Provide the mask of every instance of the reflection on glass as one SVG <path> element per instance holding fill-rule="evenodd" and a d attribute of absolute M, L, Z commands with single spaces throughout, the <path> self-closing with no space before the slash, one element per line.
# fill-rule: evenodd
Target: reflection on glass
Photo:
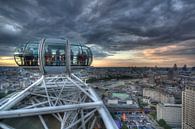
<path fill-rule="evenodd" d="M 59 44 L 57 45 L 50 45 L 46 46 L 45 51 L 45 65 L 48 66 L 64 66 L 65 64 L 65 49 L 64 45 L 59 45 Z"/>

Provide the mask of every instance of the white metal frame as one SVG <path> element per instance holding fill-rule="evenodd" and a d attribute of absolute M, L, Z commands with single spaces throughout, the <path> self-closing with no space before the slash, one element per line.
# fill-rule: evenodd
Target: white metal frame
<path fill-rule="evenodd" d="M 42 39 L 39 45 L 39 67 L 42 74 L 41 78 L 29 86 L 25 89 L 17 93 L 13 94 L 10 97 L 0 101 L 0 119 L 15 118 L 25 117 L 30 116 L 38 116 L 44 128 L 44 129 L 48 129 L 48 126 L 44 119 L 43 115 L 48 114 L 52 115 L 60 124 L 60 129 L 73 129 L 77 128 L 88 129 L 88 128 L 93 129 L 97 120 L 96 112 L 98 112 L 103 121 L 106 128 L 109 129 L 118 129 L 116 125 L 109 112 L 103 103 L 103 102 L 98 96 L 93 89 L 75 75 L 71 74 L 70 61 L 70 45 L 67 40 L 66 49 L 66 74 L 62 74 L 51 76 L 45 75 L 44 66 L 44 55 L 45 39 Z M 10 126 L 0 122 L 0 127 L 6 129 L 10 127 Z"/>
<path fill-rule="evenodd" d="M 44 129 L 49 129 L 42 115 L 47 114 L 51 114 L 59 121 L 61 126 L 60 129 L 79 128 L 86 129 L 86 125 L 91 119 L 91 129 L 94 125 L 95 121 L 92 120 L 96 117 L 94 113 L 98 111 L 107 129 L 118 129 L 110 114 L 104 105 L 102 101 L 98 96 L 93 89 L 73 74 L 70 76 L 60 75 L 53 77 L 49 77 L 43 76 L 34 83 L 22 91 L 12 96 L 8 99 L 2 104 L 0 106 L 0 118 L 3 119 L 19 117 L 32 116 L 38 116 L 40 120 L 43 125 Z"/>

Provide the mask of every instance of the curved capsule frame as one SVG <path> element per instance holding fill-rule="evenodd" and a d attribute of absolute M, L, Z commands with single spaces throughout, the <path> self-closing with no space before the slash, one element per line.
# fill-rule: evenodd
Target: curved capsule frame
<path fill-rule="evenodd" d="M 21 47 L 17 48 L 16 49 L 15 51 L 17 50 L 17 54 L 16 51 L 14 54 L 14 59 L 17 65 L 20 66 L 24 66 L 25 65 L 24 62 L 24 53 L 27 46 L 29 42 L 28 40 L 26 43 L 26 44 Z M 20 59 L 20 63 L 21 61 L 20 65 L 18 61 L 17 62 L 17 57 L 21 58 Z M 22 49 L 22 50 L 21 51 L 21 49 Z M 17 56 L 16 57 L 16 55 L 17 55 Z M 22 60 L 22 58 L 23 58 L 23 59 Z"/>
<path fill-rule="evenodd" d="M 14 56 L 15 63 L 19 66 L 20 66 L 21 64 L 18 63 L 17 58 L 16 56 Z M 19 56 L 19 57 L 21 57 Z M 19 54 L 18 54 L 19 55 Z"/>
<path fill-rule="evenodd" d="M 66 56 L 65 60 L 66 62 L 66 71 L 69 76 L 70 76 L 71 70 L 71 53 L 70 48 L 71 50 L 69 42 L 68 41 L 67 39 L 65 51 Z"/>
<path fill-rule="evenodd" d="M 68 72 L 69 71 L 70 73 L 70 68 L 69 68 L 71 65 L 73 68 L 81 68 L 84 66 L 88 66 L 92 63 L 93 59 L 92 53 L 89 47 L 86 46 L 81 44 L 76 44 L 74 43 L 69 45 L 70 47 L 71 48 L 67 49 L 68 45 L 67 46 L 68 41 L 67 40 L 55 39 L 42 39 L 41 41 L 37 42 L 38 41 L 29 42 L 29 41 L 19 49 L 15 49 L 18 51 L 14 53 L 14 58 L 17 65 L 27 69 L 35 69 L 39 68 L 40 70 L 43 74 L 48 73 L 53 70 L 54 68 L 56 72 L 61 70 Z M 48 63 L 48 50 L 49 46 L 52 51 L 51 57 L 53 61 L 50 62 L 51 64 Z M 57 64 L 56 56 L 60 56 L 60 62 L 61 63 Z M 56 55 L 55 51 L 56 52 L 59 47 L 60 51 L 60 55 Z M 67 52 L 69 49 L 69 56 L 67 56 Z M 70 63 L 69 67 L 67 66 L 68 61 Z M 70 58 L 69 61 L 66 59 Z M 60 67 L 62 68 L 59 70 L 59 66 Z M 81 56 L 82 58 L 79 57 Z"/>
<path fill-rule="evenodd" d="M 38 51 L 39 59 L 38 57 L 39 63 L 39 68 L 42 74 L 45 74 L 45 70 L 44 69 L 45 64 L 44 61 L 45 63 L 44 59 L 45 61 L 44 57 L 44 53 L 45 47 L 44 49 L 45 45 L 45 39 L 42 39 L 39 44 Z"/>

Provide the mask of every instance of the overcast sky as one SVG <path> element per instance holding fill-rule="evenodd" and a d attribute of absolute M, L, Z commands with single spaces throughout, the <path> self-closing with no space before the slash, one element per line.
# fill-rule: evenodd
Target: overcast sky
<path fill-rule="evenodd" d="M 153 66 L 157 65 L 162 66 L 171 66 L 175 63 L 182 66 L 186 63 L 190 66 L 195 66 L 195 0 L 16 0 L 0 0 L 0 65 L 9 65 L 15 48 L 20 44 L 30 39 L 46 37 L 65 38 L 70 40 L 81 41 L 87 44 L 92 48 L 94 55 L 94 66 L 130 66 L 134 65 L 141 66 Z"/>

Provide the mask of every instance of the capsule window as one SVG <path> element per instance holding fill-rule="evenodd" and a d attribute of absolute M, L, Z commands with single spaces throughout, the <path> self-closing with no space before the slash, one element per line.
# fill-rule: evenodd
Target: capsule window
<path fill-rule="evenodd" d="M 34 42 L 27 44 L 24 50 L 24 55 L 23 53 L 24 59 L 24 66 L 38 66 L 38 43 L 37 42 Z"/>
<path fill-rule="evenodd" d="M 45 49 L 45 65 L 48 66 L 64 66 L 65 64 L 65 46 L 63 45 L 59 45 L 60 44 L 56 45 L 48 45 Z"/>
<path fill-rule="evenodd" d="M 79 46 L 75 45 L 71 45 L 71 65 L 79 65 L 79 56 L 81 52 L 81 48 Z"/>
<path fill-rule="evenodd" d="M 82 60 L 81 65 L 85 66 L 89 64 L 89 55 L 87 47 L 82 47 Z"/>

